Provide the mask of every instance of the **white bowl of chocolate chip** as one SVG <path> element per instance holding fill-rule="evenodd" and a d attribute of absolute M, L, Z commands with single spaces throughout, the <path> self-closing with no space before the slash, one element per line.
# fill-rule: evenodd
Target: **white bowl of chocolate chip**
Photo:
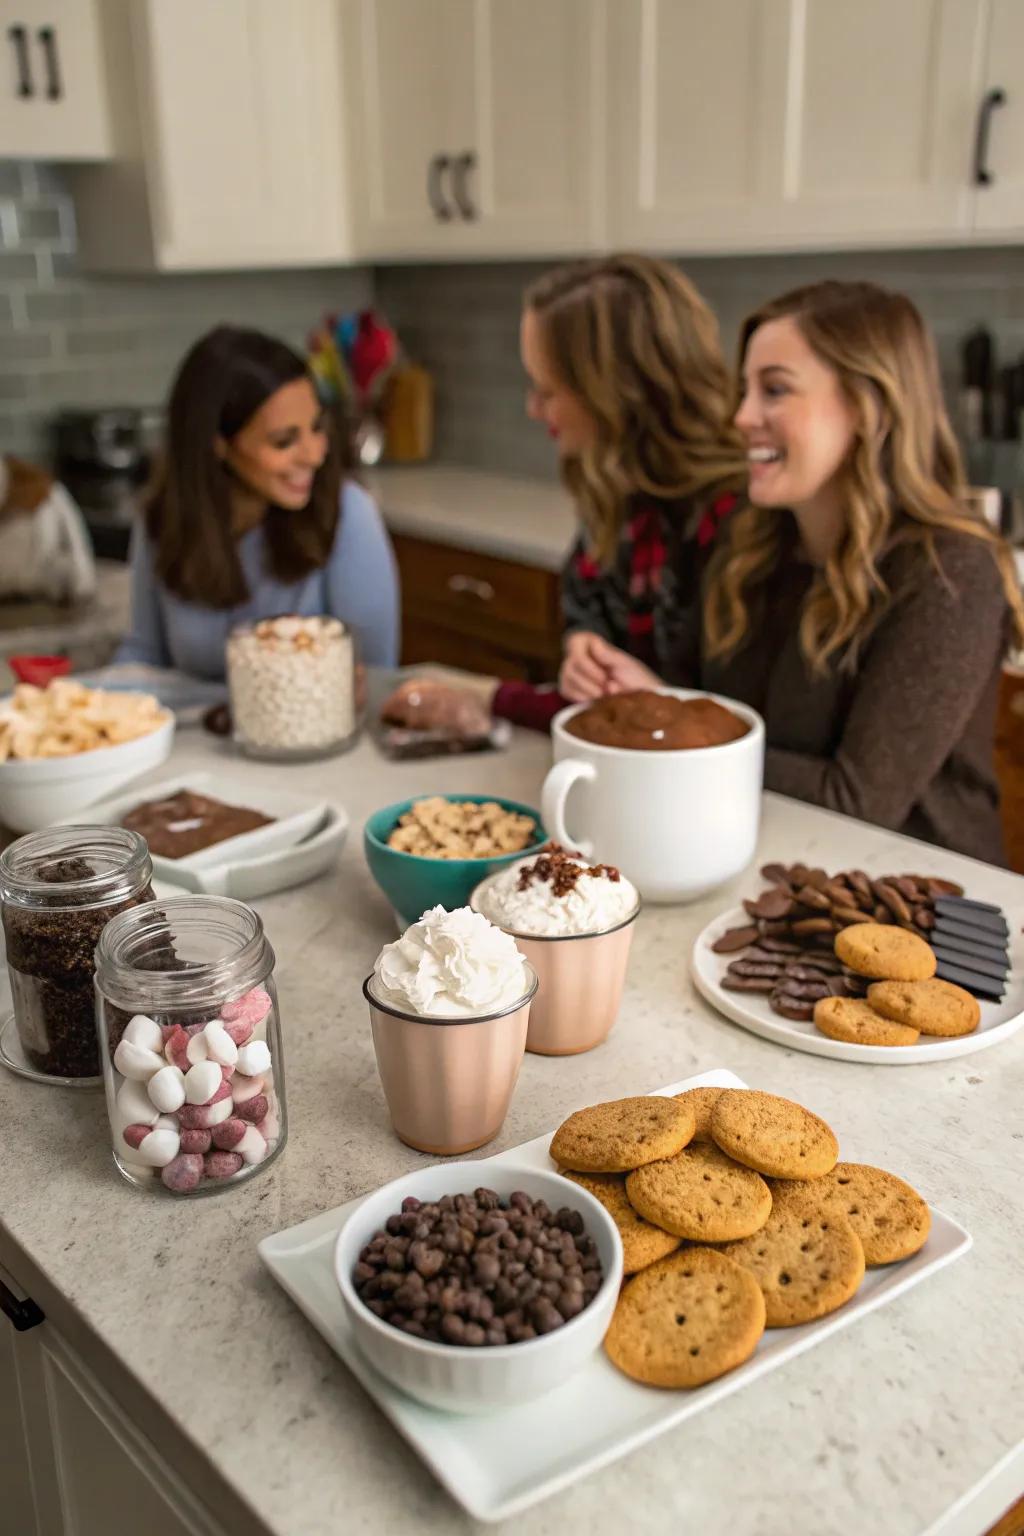
<path fill-rule="evenodd" d="M 452 1412 L 476 1412 L 530 1400 L 560 1385 L 598 1351 L 613 1313 L 622 1277 L 622 1244 L 615 1224 L 598 1200 L 556 1173 L 507 1163 L 462 1161 L 422 1169 L 383 1187 L 360 1204 L 340 1231 L 335 1250 L 335 1275 L 358 1348 L 381 1375 L 413 1398 Z"/>

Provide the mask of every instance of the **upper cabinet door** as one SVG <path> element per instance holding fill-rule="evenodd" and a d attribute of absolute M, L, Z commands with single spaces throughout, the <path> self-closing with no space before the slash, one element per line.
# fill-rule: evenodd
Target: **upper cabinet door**
<path fill-rule="evenodd" d="M 98 22 L 92 0 L 0 0 L 0 45 L 3 61 L 0 71 L 0 157 L 63 160 L 101 160 L 111 154 L 105 74 L 101 57 Z"/>
<path fill-rule="evenodd" d="M 885 243 L 895 236 L 949 238 L 969 231 L 972 211 L 971 146 L 981 82 L 986 0 L 858 0 L 852 4 L 805 0 L 802 36 L 794 31 L 788 99 L 784 180 L 785 206 L 780 215 L 780 233 L 862 244 Z"/>
<path fill-rule="evenodd" d="M 998 233 L 1017 238 L 1024 236 L 1024 3 L 1020 0 L 993 0 L 988 44 L 986 78 L 976 106 L 978 114 L 975 147 L 975 230 Z"/>
<path fill-rule="evenodd" d="M 456 146 L 457 154 L 474 157 L 455 164 L 456 190 L 469 213 L 471 249 L 490 254 L 548 254 L 591 250 L 602 240 L 606 174 L 604 88 L 606 21 L 604 0 L 476 0 L 471 55 L 467 64 L 473 84 L 473 114 Z"/>
<path fill-rule="evenodd" d="M 602 107 L 605 0 L 356 0 L 347 13 L 347 67 L 353 104 L 352 163 L 359 254 L 369 257 L 449 256 L 545 254 L 584 250 L 595 243 L 601 218 L 605 169 Z"/>
<path fill-rule="evenodd" d="M 276 0 L 144 0 L 133 4 L 139 98 L 158 264 L 166 267 L 253 266 L 339 258 L 344 246 L 341 113 L 336 16 L 333 0 L 302 0 L 301 6 L 286 6 Z"/>
<path fill-rule="evenodd" d="M 460 150 L 472 147 L 461 143 L 472 120 L 472 70 L 473 0 L 353 0 L 345 9 L 346 30 L 344 47 L 351 108 L 351 166 L 358 253 L 369 256 L 432 254 L 450 248 L 458 214 L 453 195 L 452 160 Z"/>
<path fill-rule="evenodd" d="M 614 245 L 678 251 L 729 249 L 760 242 L 781 196 L 787 79 L 793 22 L 788 0 L 613 0 L 608 73 L 614 128 L 610 153 L 612 177 L 611 233 Z"/>

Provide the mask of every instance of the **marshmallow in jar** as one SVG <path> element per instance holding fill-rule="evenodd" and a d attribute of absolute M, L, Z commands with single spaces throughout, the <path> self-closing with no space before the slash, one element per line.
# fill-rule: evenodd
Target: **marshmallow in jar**
<path fill-rule="evenodd" d="M 338 750 L 353 740 L 357 726 L 355 698 L 355 648 L 351 632 L 337 618 L 284 616 L 236 628 L 227 641 L 226 661 L 235 738 L 247 753 L 277 757 L 313 756 Z"/>
<path fill-rule="evenodd" d="M 137 907 L 107 923 L 97 948 L 96 988 L 97 1024 L 114 1157 L 118 1169 L 131 1183 L 154 1192 L 187 1195 L 210 1193 L 242 1183 L 267 1166 L 283 1148 L 287 1128 L 279 1014 L 273 978 L 274 956 L 258 916 L 242 903 L 224 898 L 190 895 Z"/>

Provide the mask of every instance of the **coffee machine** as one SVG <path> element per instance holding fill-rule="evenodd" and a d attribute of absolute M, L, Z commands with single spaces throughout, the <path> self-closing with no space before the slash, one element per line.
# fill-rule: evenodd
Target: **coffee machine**
<path fill-rule="evenodd" d="M 153 455 L 159 444 L 162 428 L 162 413 L 154 408 L 114 407 L 95 410 L 63 410 L 53 423 L 54 461 L 57 475 L 83 513 L 98 558 L 127 559 L 132 524 L 137 511 L 140 492 L 149 475 Z"/>

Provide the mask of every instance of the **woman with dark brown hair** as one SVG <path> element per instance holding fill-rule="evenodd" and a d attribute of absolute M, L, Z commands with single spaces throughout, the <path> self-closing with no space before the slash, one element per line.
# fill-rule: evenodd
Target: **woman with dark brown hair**
<path fill-rule="evenodd" d="M 145 500 L 143 521 L 132 544 L 132 625 L 116 659 L 176 668 L 208 679 L 224 677 L 226 638 L 234 625 L 280 614 L 333 615 L 353 629 L 364 662 L 394 666 L 398 641 L 398 586 L 392 551 L 377 508 L 367 493 L 348 475 L 352 465 L 340 433 L 332 429 L 303 359 L 285 344 L 258 332 L 222 325 L 199 340 L 185 357 L 170 393 L 165 449 Z"/>
<path fill-rule="evenodd" d="M 910 299 L 868 283 L 821 282 L 769 302 L 749 318 L 741 332 L 741 402 L 735 421 L 747 443 L 748 504 L 734 514 L 706 575 L 703 615 L 677 665 L 683 680 L 746 702 L 761 712 L 766 722 L 766 787 L 999 864 L 1003 858 L 993 754 L 994 723 L 1001 664 L 1007 645 L 1024 637 L 1024 607 L 1009 549 L 969 503 L 958 448 L 944 408 L 934 344 Z M 614 691 L 651 685 L 652 674 L 622 652 L 612 666 Z"/>

